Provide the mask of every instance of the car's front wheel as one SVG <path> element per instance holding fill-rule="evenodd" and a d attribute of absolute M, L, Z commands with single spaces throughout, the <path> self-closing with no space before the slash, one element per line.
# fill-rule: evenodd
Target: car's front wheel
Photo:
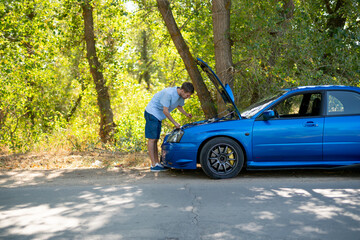
<path fill-rule="evenodd" d="M 201 166 L 206 175 L 207 175 L 211 178 L 220 179 L 227 178 L 231 178 L 237 176 L 241 170 L 243 166 L 244 162 L 244 156 L 241 146 L 233 140 L 229 138 L 223 137 L 219 137 L 211 140 L 205 144 L 201 151 L 200 156 L 200 160 Z"/>

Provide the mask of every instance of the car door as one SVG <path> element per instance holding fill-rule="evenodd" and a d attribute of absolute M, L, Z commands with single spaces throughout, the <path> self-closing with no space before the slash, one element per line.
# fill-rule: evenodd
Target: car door
<path fill-rule="evenodd" d="M 324 118 L 322 113 L 323 103 L 323 96 L 322 92 L 308 92 L 306 93 L 299 93 L 288 97 L 271 108 L 275 113 L 275 118 L 264 120 L 261 116 L 254 122 L 253 133 L 253 160 L 259 166 L 289 166 L 312 165 L 317 164 L 322 161 L 322 143 L 324 122 Z"/>
<path fill-rule="evenodd" d="M 327 107 L 325 120 L 324 137 L 324 160 L 332 163 L 329 164 L 337 164 L 334 162 L 339 162 L 340 166 L 346 162 L 347 160 L 348 164 L 356 163 L 360 163 L 360 94 L 352 91 L 328 91 L 327 96 Z"/>

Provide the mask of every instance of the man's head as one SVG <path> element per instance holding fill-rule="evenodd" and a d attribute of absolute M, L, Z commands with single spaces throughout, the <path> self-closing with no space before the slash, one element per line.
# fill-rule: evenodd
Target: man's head
<path fill-rule="evenodd" d="M 181 87 L 180 90 L 179 95 L 184 99 L 186 99 L 190 97 L 194 92 L 194 87 L 192 83 L 188 82 L 184 82 Z"/>

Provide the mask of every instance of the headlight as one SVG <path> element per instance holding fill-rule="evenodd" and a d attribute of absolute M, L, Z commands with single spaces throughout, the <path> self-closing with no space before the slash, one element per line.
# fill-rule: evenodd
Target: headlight
<path fill-rule="evenodd" d="M 167 142 L 172 143 L 176 143 L 180 142 L 181 139 L 184 133 L 184 131 L 179 129 L 177 129 L 170 133 L 170 134 L 167 139 Z"/>

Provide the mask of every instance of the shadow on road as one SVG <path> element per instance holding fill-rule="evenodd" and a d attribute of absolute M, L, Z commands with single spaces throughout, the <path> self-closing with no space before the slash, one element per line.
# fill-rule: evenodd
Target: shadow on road
<path fill-rule="evenodd" d="M 184 170 L 172 169 L 166 172 L 153 173 L 147 169 L 78 169 L 56 170 L 18 170 L 14 171 L 0 170 L 0 187 L 13 188 L 11 187 L 46 185 L 118 185 L 136 182 L 143 183 L 163 182 L 180 180 L 199 181 L 213 181 L 206 176 L 200 168 L 193 170 Z M 264 178 L 266 179 L 275 178 L 279 179 L 284 178 L 360 178 L 360 168 L 356 169 L 344 169 L 322 170 L 278 170 L 256 171 L 243 171 L 233 180 L 242 179 L 259 179 Z"/>
<path fill-rule="evenodd" d="M 360 207 L 359 169 L 347 170 L 298 170 L 242 172 L 238 177 L 226 180 L 210 180 L 200 169 L 192 170 L 172 170 L 155 174 L 146 169 L 83 169 L 73 170 L 0 171 L 0 238 L 11 239 L 188 239 L 240 239 L 274 239 L 358 239 L 360 229 L 359 205 Z"/>

